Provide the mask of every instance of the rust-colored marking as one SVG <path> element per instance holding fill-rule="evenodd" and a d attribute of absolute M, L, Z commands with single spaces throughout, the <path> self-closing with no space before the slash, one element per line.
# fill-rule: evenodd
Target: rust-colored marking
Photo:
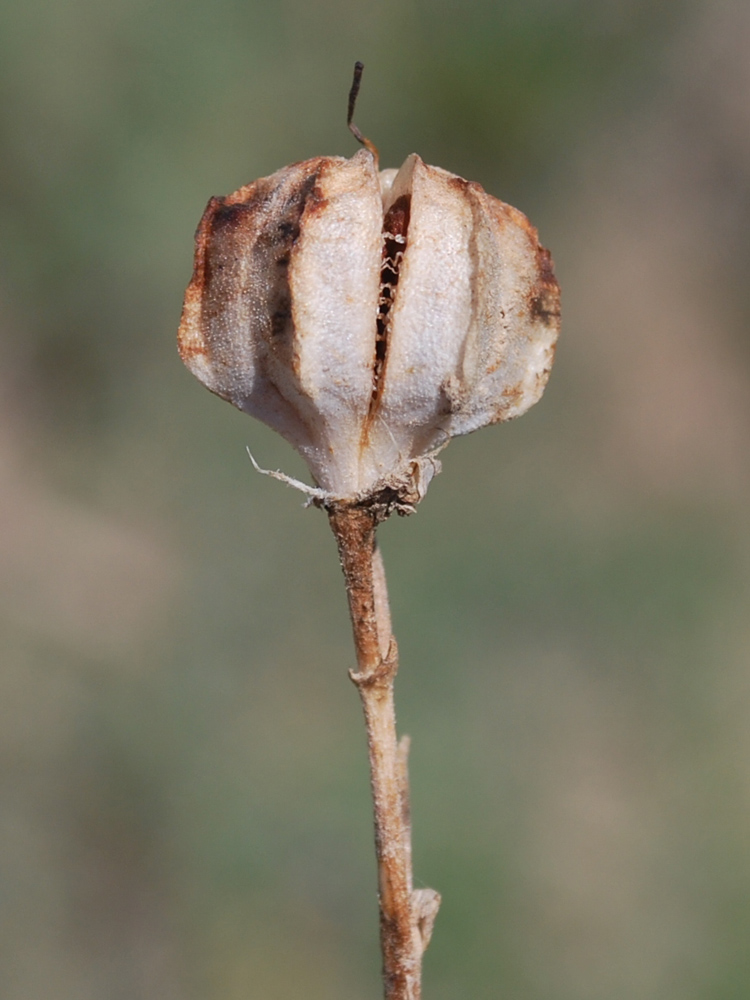
<path fill-rule="evenodd" d="M 203 325 L 201 321 L 201 309 L 204 292 L 207 248 L 209 244 L 211 224 L 217 206 L 221 203 L 220 199 L 211 198 L 198 225 L 195 236 L 195 248 L 193 273 L 185 295 L 180 325 L 178 332 L 178 349 L 181 359 L 187 364 L 192 357 L 208 354 L 205 342 Z"/>
<path fill-rule="evenodd" d="M 503 408 L 508 409 L 518 404 L 521 400 L 524 394 L 524 390 L 523 385 L 520 383 L 514 386 L 503 390 Z"/>
<path fill-rule="evenodd" d="M 470 182 L 463 178 L 457 175 L 450 175 L 447 182 L 449 187 L 453 187 L 463 195 L 469 187 L 475 186 L 482 190 L 480 185 L 476 184 L 476 182 Z"/>
<path fill-rule="evenodd" d="M 206 357 L 208 354 L 205 344 L 201 341 L 188 341 L 182 337 L 179 342 L 179 353 L 183 362 L 187 363 L 192 359 L 196 357 Z"/>
<path fill-rule="evenodd" d="M 225 235 L 225 231 L 229 231 L 241 228 L 249 213 L 253 210 L 253 206 L 246 203 L 240 204 L 228 203 L 219 199 L 213 214 L 211 226 L 211 235 L 212 239 L 220 238 Z"/>
<path fill-rule="evenodd" d="M 316 182 L 312 187 L 304 203 L 304 216 L 313 216 L 323 211 L 329 205 L 329 200 L 323 194 L 319 185 Z M 315 181 L 318 181 L 318 175 L 315 175 Z"/>
<path fill-rule="evenodd" d="M 545 326 L 558 326 L 560 316 L 560 292 L 559 285 L 554 274 L 552 259 L 549 251 L 536 243 L 537 280 L 527 296 L 527 306 L 532 319 L 541 321 Z"/>
<path fill-rule="evenodd" d="M 268 317 L 265 324 L 259 324 L 258 331 L 274 354 L 287 355 L 293 371 L 298 365 L 293 339 L 294 331 L 288 273 L 294 249 L 299 239 L 303 216 L 307 210 L 318 211 L 324 202 L 317 182 L 327 158 L 320 157 L 291 167 L 277 175 L 257 180 L 227 196 L 210 198 L 196 233 L 193 274 L 186 293 L 178 339 L 179 354 L 188 365 L 200 357 L 213 371 L 215 359 L 222 362 L 213 373 L 216 381 L 211 390 L 227 399 L 231 394 L 227 382 L 226 357 L 231 356 L 233 348 L 226 340 L 226 331 L 218 320 L 230 299 L 247 295 L 257 299 L 255 315 Z M 264 269 L 272 281 L 246 289 L 240 286 L 244 260 L 251 273 Z"/>

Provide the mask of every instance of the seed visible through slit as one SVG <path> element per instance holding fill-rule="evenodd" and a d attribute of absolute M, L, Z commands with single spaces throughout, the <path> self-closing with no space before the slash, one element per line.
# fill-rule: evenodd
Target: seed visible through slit
<path fill-rule="evenodd" d="M 381 394 L 386 361 L 390 313 L 395 301 L 400 269 L 406 248 L 410 209 L 410 195 L 402 195 L 394 203 L 385 215 L 383 227 L 383 245 L 376 327 L 375 357 L 373 367 L 373 386 L 369 415 L 373 416 Z"/>

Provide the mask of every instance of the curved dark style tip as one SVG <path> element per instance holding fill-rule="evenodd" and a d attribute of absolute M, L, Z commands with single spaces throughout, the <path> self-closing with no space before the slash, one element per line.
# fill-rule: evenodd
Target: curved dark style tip
<path fill-rule="evenodd" d="M 357 140 L 359 142 L 370 151 L 378 162 L 379 156 L 378 151 L 374 144 L 362 134 L 356 125 L 352 121 L 357 99 L 359 93 L 364 65 L 361 61 L 355 61 L 352 83 L 349 93 L 348 100 L 347 125 L 349 129 Z"/>

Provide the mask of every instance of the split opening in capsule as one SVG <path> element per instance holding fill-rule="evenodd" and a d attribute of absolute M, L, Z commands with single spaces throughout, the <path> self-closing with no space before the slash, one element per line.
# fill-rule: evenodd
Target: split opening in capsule
<path fill-rule="evenodd" d="M 373 412 L 379 400 L 385 368 L 389 328 L 389 317 L 395 301 L 401 266 L 406 248 L 410 212 L 411 196 L 406 194 L 399 197 L 386 213 L 383 226 L 383 244 L 376 329 L 375 354 L 373 370 L 373 392 L 370 410 Z"/>

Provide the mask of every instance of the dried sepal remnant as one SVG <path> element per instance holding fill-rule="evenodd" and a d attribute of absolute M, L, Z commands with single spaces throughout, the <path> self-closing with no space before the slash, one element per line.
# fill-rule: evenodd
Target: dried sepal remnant
<path fill-rule="evenodd" d="M 290 166 L 209 204 L 197 232 L 194 274 L 186 295 L 179 337 L 181 357 L 194 374 L 211 390 L 281 432 L 305 457 L 317 485 L 338 500 L 365 500 L 389 489 L 420 500 L 439 464 L 431 455 L 451 437 L 522 414 L 541 396 L 551 369 L 559 326 L 559 291 L 549 255 L 524 215 L 461 178 L 410 155 L 399 170 L 378 171 L 375 157 L 366 148 L 351 158 L 320 157 Z"/>

